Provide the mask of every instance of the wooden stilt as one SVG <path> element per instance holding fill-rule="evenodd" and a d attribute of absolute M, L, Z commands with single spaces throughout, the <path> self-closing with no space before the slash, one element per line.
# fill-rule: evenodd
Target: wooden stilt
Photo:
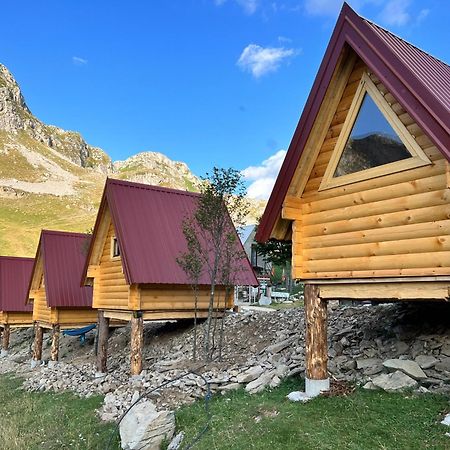
<path fill-rule="evenodd" d="M 2 350 L 6 352 L 7 352 L 9 348 L 10 338 L 10 326 L 9 324 L 5 324 L 3 328 L 2 343 Z"/>
<path fill-rule="evenodd" d="M 142 370 L 142 362 L 143 340 L 143 318 L 141 312 L 136 312 L 131 319 L 131 354 L 130 371 L 131 375 L 139 375 Z"/>
<path fill-rule="evenodd" d="M 33 360 L 37 361 L 41 361 L 42 357 L 43 335 L 44 331 L 42 327 L 37 324 L 35 326 L 35 334 L 34 345 Z"/>
<path fill-rule="evenodd" d="M 98 309 L 97 337 L 97 371 L 101 373 L 106 373 L 107 369 L 108 340 L 109 332 L 109 325 L 110 319 L 104 316 L 104 311 Z"/>
<path fill-rule="evenodd" d="M 308 283 L 305 287 L 305 300 L 306 332 L 306 374 L 307 382 L 322 381 L 326 381 L 326 383 L 316 383 L 320 388 L 316 395 L 328 385 L 327 358 L 327 302 L 319 297 L 319 287 Z"/>
<path fill-rule="evenodd" d="M 52 337 L 51 354 L 51 361 L 57 362 L 59 358 L 59 350 L 60 330 L 60 326 L 58 325 L 53 325 Z"/>

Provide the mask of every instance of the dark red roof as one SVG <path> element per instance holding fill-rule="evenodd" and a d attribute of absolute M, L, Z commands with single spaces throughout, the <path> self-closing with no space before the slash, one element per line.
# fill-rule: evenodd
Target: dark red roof
<path fill-rule="evenodd" d="M 31 312 L 33 308 L 31 304 L 26 304 L 25 299 L 27 295 L 33 267 L 34 259 L 30 258 L 0 256 L 0 311 L 11 312 Z"/>
<path fill-rule="evenodd" d="M 49 307 L 83 308 L 92 306 L 92 287 L 80 287 L 80 281 L 84 267 L 91 236 L 87 234 L 42 230 L 36 260 L 37 262 L 40 255 L 43 259 L 44 275 L 47 303 Z"/>
<path fill-rule="evenodd" d="M 448 65 L 389 32 L 357 15 L 345 2 L 338 20 L 288 150 L 256 235 L 257 241 L 266 241 L 270 236 L 273 228 L 280 215 L 283 202 L 334 71 L 344 46 L 350 46 L 382 82 L 443 154 L 450 162 L 450 69 Z"/>
<path fill-rule="evenodd" d="M 129 284 L 189 284 L 190 282 L 185 273 L 178 264 L 176 260 L 187 248 L 185 238 L 182 231 L 182 224 L 184 219 L 191 216 L 196 209 L 199 195 L 195 193 L 124 181 L 107 179 L 92 242 L 94 242 L 102 211 L 106 204 L 109 206 L 121 253 L 125 276 Z M 245 285 L 257 285 L 258 283 L 238 237 L 236 233 L 236 243 L 241 249 L 243 256 L 238 272 L 236 284 Z M 210 284 L 205 274 L 200 278 L 200 284 Z M 230 226 L 235 230 L 230 219 Z"/>

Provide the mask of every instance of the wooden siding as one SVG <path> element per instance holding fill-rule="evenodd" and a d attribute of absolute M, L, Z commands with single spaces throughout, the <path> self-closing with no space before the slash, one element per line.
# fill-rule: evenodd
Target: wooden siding
<path fill-rule="evenodd" d="M 121 257 L 111 259 L 111 245 L 112 239 L 115 235 L 114 227 L 112 222 L 109 218 L 109 214 L 102 220 L 110 220 L 110 224 L 108 230 L 101 255 L 99 265 L 95 272 L 93 291 L 93 308 L 121 309 L 140 309 L 138 308 L 129 308 L 128 302 L 129 296 L 129 286 L 126 281 L 123 271 Z"/>
<path fill-rule="evenodd" d="M 62 328 L 75 327 L 81 327 L 87 325 L 92 324 L 97 322 L 97 310 L 91 309 L 66 309 L 58 308 L 58 323 Z"/>
<path fill-rule="evenodd" d="M 14 326 L 31 326 L 33 322 L 32 312 L 0 312 L 0 324 L 8 324 Z"/>
<path fill-rule="evenodd" d="M 141 309 L 147 311 L 151 311 L 194 310 L 195 306 L 195 301 L 192 289 L 185 286 L 170 286 L 165 287 L 157 286 L 153 287 L 141 286 Z M 209 289 L 203 289 L 199 292 L 197 308 L 200 310 L 207 310 L 209 305 Z M 225 290 L 219 290 L 219 296 L 215 307 L 224 308 Z M 230 295 L 226 303 L 227 308 L 233 308 L 233 295 Z"/>
<path fill-rule="evenodd" d="M 56 310 L 47 306 L 46 294 L 45 289 L 42 285 L 40 288 L 32 292 L 33 304 L 33 320 L 35 321 L 51 323 L 56 322 L 57 318 Z"/>
<path fill-rule="evenodd" d="M 291 191 L 284 204 L 285 218 L 293 219 L 293 277 L 306 279 L 399 276 L 428 276 L 450 274 L 450 191 L 447 187 L 448 165 L 443 156 L 401 106 L 375 77 L 371 78 L 399 118 L 431 161 L 430 165 L 330 189 L 318 191 L 321 182 L 362 75 L 367 69 L 360 60 L 354 67 L 300 199 Z"/>

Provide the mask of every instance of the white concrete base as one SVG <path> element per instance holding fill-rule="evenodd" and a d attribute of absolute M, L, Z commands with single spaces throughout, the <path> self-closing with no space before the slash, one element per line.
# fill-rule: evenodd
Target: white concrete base
<path fill-rule="evenodd" d="M 58 365 L 58 361 L 54 361 L 50 360 L 48 362 L 48 368 L 53 368 Z"/>
<path fill-rule="evenodd" d="M 33 369 L 40 366 L 42 363 L 42 361 L 40 360 L 31 360 L 31 368 Z"/>
<path fill-rule="evenodd" d="M 0 357 L 2 357 L 2 358 L 7 356 L 8 354 L 8 350 L 6 350 L 2 349 L 0 353 Z"/>
<path fill-rule="evenodd" d="M 305 392 L 308 397 L 315 397 L 321 394 L 321 392 L 328 391 L 330 388 L 330 382 L 329 378 L 322 380 L 314 380 L 306 378 L 305 379 Z"/>

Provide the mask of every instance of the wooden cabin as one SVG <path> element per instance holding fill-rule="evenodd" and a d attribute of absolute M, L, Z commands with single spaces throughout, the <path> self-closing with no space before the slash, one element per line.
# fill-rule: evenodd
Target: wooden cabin
<path fill-rule="evenodd" d="M 92 287 L 81 286 L 80 282 L 90 241 L 90 235 L 77 233 L 42 230 L 33 267 L 28 297 L 28 301 L 33 303 L 33 319 L 35 326 L 35 335 L 33 359 L 35 366 L 42 358 L 42 346 L 44 330 L 52 330 L 51 362 L 56 363 L 58 359 L 60 330 L 65 329 L 76 329 L 97 323 L 97 312 L 92 309 Z"/>
<path fill-rule="evenodd" d="M 305 281 L 307 379 L 307 390 L 313 395 L 328 387 L 326 321 L 328 299 L 421 300 L 448 301 L 450 282 L 450 66 L 375 24 L 358 15 L 345 3 L 332 36 L 259 227 L 257 240 L 265 241 L 271 238 L 293 241 L 292 278 Z"/>
<path fill-rule="evenodd" d="M 30 281 L 34 260 L 31 258 L 0 256 L 0 326 L 2 329 L 2 340 L 1 355 L 5 357 L 9 348 L 10 334 L 11 328 L 30 327 L 33 325 L 32 314 L 32 305 L 26 304 L 25 300 L 26 298 Z"/>
<path fill-rule="evenodd" d="M 90 246 L 85 269 L 86 282 L 93 286 L 93 307 L 99 310 L 98 372 L 106 372 L 107 346 L 107 330 L 111 319 L 131 321 L 131 375 L 137 375 L 142 371 L 143 320 L 170 320 L 195 318 L 195 303 L 190 281 L 176 261 L 187 248 L 182 229 L 182 221 L 196 209 L 199 194 L 136 183 L 107 179 Z M 210 286 L 204 273 L 199 281 L 198 318 L 207 317 L 208 311 Z M 245 255 L 235 284 L 256 285 L 257 281 Z M 225 309 L 233 307 L 233 292 L 226 297 L 224 287 L 217 287 L 222 296 L 216 307 Z M 236 244 L 244 251 L 236 235 Z"/>

